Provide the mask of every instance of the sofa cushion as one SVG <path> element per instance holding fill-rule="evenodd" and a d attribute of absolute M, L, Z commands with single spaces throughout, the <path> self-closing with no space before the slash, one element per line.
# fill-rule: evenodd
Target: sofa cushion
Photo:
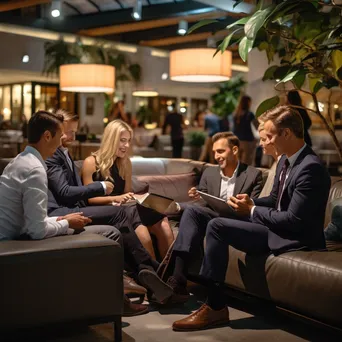
<path fill-rule="evenodd" d="M 197 184 L 197 177 L 195 173 L 184 173 L 186 174 L 170 175 L 157 175 L 137 176 L 137 180 L 147 183 L 149 186 L 149 192 L 172 198 L 178 202 L 184 202 L 189 200 L 188 195 L 188 190 Z"/>
<path fill-rule="evenodd" d="M 271 300 L 282 307 L 292 310 L 324 322 L 332 322 L 336 324 L 341 321 L 342 313 L 342 298 L 341 294 L 342 282 L 342 253 L 337 252 L 301 251 L 288 252 L 277 256 L 270 255 L 258 256 L 251 256 L 234 248 L 229 247 L 229 266 L 226 275 L 226 283 L 233 287 L 261 298 Z"/>
<path fill-rule="evenodd" d="M 137 194 L 143 194 L 148 192 L 149 190 L 149 184 L 145 182 L 138 179 L 137 176 L 132 176 L 132 191 Z"/>

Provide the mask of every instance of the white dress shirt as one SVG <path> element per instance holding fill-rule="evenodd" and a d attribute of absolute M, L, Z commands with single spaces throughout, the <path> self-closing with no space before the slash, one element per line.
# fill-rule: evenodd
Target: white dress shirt
<path fill-rule="evenodd" d="M 281 211 L 280 202 L 281 202 L 281 198 L 283 194 L 284 190 L 286 186 L 286 182 L 295 163 L 298 157 L 305 148 L 308 145 L 304 144 L 305 145 L 294 154 L 290 157 L 288 158 L 289 164 L 289 166 L 287 170 L 286 175 L 285 181 L 282 190 L 281 188 L 281 193 L 279 203 L 277 209 L 279 211 Z M 251 214 L 250 216 L 252 219 L 254 211 L 254 210 L 256 206 L 253 206 L 251 210 Z M 282 173 L 279 176 L 280 180 L 281 179 Z"/>
<path fill-rule="evenodd" d="M 226 201 L 232 196 L 233 196 L 235 185 L 237 176 L 237 172 L 240 163 L 238 162 L 236 169 L 235 169 L 233 174 L 232 177 L 228 177 L 223 174 L 222 169 L 220 172 L 221 178 L 220 197 L 222 199 Z"/>
<path fill-rule="evenodd" d="M 48 191 L 47 182 L 46 165 L 40 153 L 33 147 L 27 146 L 24 151 L 11 161 L 4 170 L 0 178 L 0 240 L 9 240 L 18 239 L 23 233 L 29 236 L 33 239 L 42 239 L 52 237 L 58 235 L 72 234 L 74 229 L 69 229 L 69 225 L 67 220 L 63 220 L 57 221 L 57 217 L 47 217 L 47 210 Z"/>

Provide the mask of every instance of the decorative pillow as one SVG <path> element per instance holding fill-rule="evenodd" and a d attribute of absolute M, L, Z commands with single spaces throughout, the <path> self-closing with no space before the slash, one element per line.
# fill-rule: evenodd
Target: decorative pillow
<path fill-rule="evenodd" d="M 342 197 L 333 201 L 331 205 L 332 207 L 331 221 L 326 228 L 324 232 L 326 240 L 337 241 L 342 241 Z"/>

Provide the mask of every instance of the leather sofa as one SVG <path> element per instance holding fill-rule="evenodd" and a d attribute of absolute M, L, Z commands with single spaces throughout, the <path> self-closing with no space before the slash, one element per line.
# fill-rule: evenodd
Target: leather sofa
<path fill-rule="evenodd" d="M 297 251 L 285 253 L 276 257 L 272 255 L 268 256 L 252 257 L 231 247 L 228 251 L 230 260 L 226 275 L 226 285 L 235 292 L 251 295 L 268 301 L 278 307 L 313 320 L 338 328 L 342 328 L 342 244 L 328 243 L 329 250 L 322 252 L 309 252 Z M 173 198 L 177 201 L 188 201 L 187 191 L 190 187 L 197 185 L 201 174 L 206 167 L 212 167 L 212 165 L 184 159 L 154 159 L 133 159 L 133 174 L 139 180 L 149 184 L 149 191 Z M 342 196 L 342 178 L 333 177 L 332 185 L 326 212 L 326 224 L 330 221 L 331 211 L 331 203 L 334 199 Z M 190 271 L 195 275 L 199 270 L 200 262 L 194 258 L 198 262 L 194 262 Z M 263 170 L 264 178 L 267 177 L 267 170 Z"/>
<path fill-rule="evenodd" d="M 19 332 L 25 333 L 33 328 L 52 327 L 68 323 L 72 325 L 79 324 L 96 324 L 108 322 L 113 322 L 115 341 L 121 341 L 122 337 L 121 328 L 121 319 L 123 308 L 123 251 L 119 244 L 102 236 L 93 234 L 63 236 L 37 241 L 0 241 L 0 272 L 1 276 L 0 289 L 1 296 L 0 315 L 0 337 L 8 336 L 12 337 Z M 0 175 L 7 162 L 11 159 L 0 159 Z"/>
<path fill-rule="evenodd" d="M 228 252 L 230 261 L 226 276 L 226 283 L 227 287 L 238 293 L 263 299 L 277 307 L 325 324 L 338 328 L 342 326 L 342 246 L 328 242 L 330 251 L 318 252 L 306 252 L 298 251 L 285 253 L 276 257 L 272 255 L 268 256 L 252 257 L 233 248 L 229 248 Z M 170 197 L 180 202 L 188 200 L 187 192 L 189 188 L 198 184 L 201 175 L 204 169 L 213 165 L 185 159 L 141 158 L 132 158 L 134 179 L 149 185 L 149 191 Z M 330 204 L 334 199 L 342 196 L 342 178 L 333 178 L 326 214 L 326 224 L 330 221 L 331 209 Z M 191 267 L 192 273 L 197 274 L 201 260 L 199 258 Z M 2 171 L 1 166 L 7 162 L 0 160 L 0 174 Z M 263 170 L 264 180 L 267 176 L 267 170 Z M 178 230 L 175 223 L 175 232 Z M 93 291 L 89 293 L 98 293 Z"/>

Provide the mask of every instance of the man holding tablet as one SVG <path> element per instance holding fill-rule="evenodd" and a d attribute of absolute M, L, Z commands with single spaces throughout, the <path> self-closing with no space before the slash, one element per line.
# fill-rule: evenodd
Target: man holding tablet
<path fill-rule="evenodd" d="M 262 185 L 262 173 L 255 168 L 239 162 L 239 139 L 230 132 L 216 133 L 212 138 L 214 156 L 219 166 L 207 168 L 202 175 L 198 189 L 192 187 L 189 191 L 189 197 L 196 200 L 196 204 L 190 205 L 179 205 L 184 210 L 179 227 L 179 233 L 173 247 L 173 256 L 175 264 L 173 275 L 168 280 L 168 284 L 173 288 L 174 294 L 169 300 L 174 303 L 178 303 L 185 302 L 188 298 L 188 294 L 186 290 L 187 272 L 187 266 L 189 262 L 190 256 L 198 255 L 198 251 L 202 250 L 203 242 L 206 232 L 207 225 L 211 219 L 221 216 L 228 217 L 235 217 L 234 211 L 226 204 L 230 197 L 243 193 L 247 194 L 252 198 L 257 198 L 261 191 Z M 209 208 L 201 198 L 198 190 L 211 196 L 213 202 Z M 221 198 L 221 206 L 226 207 L 226 212 L 221 210 L 215 211 L 218 207 L 215 208 L 214 202 L 219 203 Z"/>

